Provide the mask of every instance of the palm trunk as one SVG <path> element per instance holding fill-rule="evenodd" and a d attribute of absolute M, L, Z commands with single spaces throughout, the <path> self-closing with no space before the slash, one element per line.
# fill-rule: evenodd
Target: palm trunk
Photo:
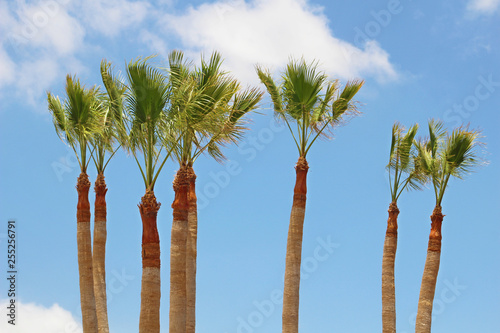
<path fill-rule="evenodd" d="M 286 259 L 283 305 L 282 324 L 282 333 L 298 333 L 299 295 L 301 258 L 302 243 L 307 189 L 306 183 L 308 168 L 308 163 L 304 157 L 299 157 L 296 167 L 296 180 L 287 242 Z"/>
<path fill-rule="evenodd" d="M 397 220 L 399 212 L 396 202 L 392 202 L 389 207 L 388 211 L 389 215 L 387 223 L 387 227 L 383 251 L 382 274 L 382 317 L 383 333 L 396 333 L 396 310 L 395 305 L 396 301 L 395 296 L 395 278 L 394 269 L 397 246 L 397 228 L 398 230 Z"/>
<path fill-rule="evenodd" d="M 440 206 L 436 206 L 431 216 L 431 229 L 430 233 L 426 260 L 423 275 L 419 299 L 415 330 L 416 333 L 431 333 L 432 310 L 436 284 L 440 264 L 441 244 L 442 235 L 441 232 L 441 228 L 444 215 L 442 214 Z"/>
<path fill-rule="evenodd" d="M 99 173 L 96 180 L 94 189 L 96 194 L 95 200 L 94 227 L 93 252 L 93 267 L 94 289 L 97 316 L 98 330 L 99 333 L 109 333 L 107 309 L 105 259 L 107 231 L 106 229 L 107 215 L 106 197 L 107 190 L 104 175 Z"/>
<path fill-rule="evenodd" d="M 83 333 L 93 333 L 97 332 L 97 325 L 96 308 L 94 294 L 93 267 L 92 262 L 92 248 L 91 239 L 90 220 L 91 216 L 88 195 L 90 186 L 90 182 L 86 173 L 82 172 L 78 177 L 76 189 L 78 193 L 77 214 L 77 237 L 78 259 L 79 272 L 80 292 L 82 317 Z"/>
<path fill-rule="evenodd" d="M 189 185 L 188 198 L 189 205 L 188 212 L 188 226 L 186 252 L 186 329 L 186 333 L 195 333 L 196 321 L 196 284 L 197 238 L 197 199 L 195 189 L 196 175 L 192 167 L 189 167 L 188 172 Z"/>
<path fill-rule="evenodd" d="M 139 333 L 160 333 L 160 306 L 161 290 L 160 267 L 160 247 L 159 236 L 157 228 L 157 213 L 160 207 L 152 190 L 147 190 L 145 195 L 141 199 L 139 206 L 143 226 L 142 245 L 142 263 L 143 269 L 141 287 L 141 305 L 139 327 Z"/>
<path fill-rule="evenodd" d="M 170 274 L 170 299 L 169 330 L 170 333 L 186 333 L 186 247 L 188 224 L 188 196 L 189 184 L 187 166 L 182 165 L 176 175 L 173 186 L 175 194 L 174 200 L 172 204 L 173 212 L 173 221 L 171 235 Z"/>

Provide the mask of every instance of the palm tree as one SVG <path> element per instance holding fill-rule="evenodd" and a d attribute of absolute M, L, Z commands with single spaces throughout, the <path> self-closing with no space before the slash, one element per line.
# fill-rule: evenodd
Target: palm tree
<path fill-rule="evenodd" d="M 383 251 L 382 272 L 382 321 L 384 333 L 396 333 L 396 325 L 395 293 L 394 272 L 394 268 L 397 245 L 398 226 L 397 221 L 399 210 L 397 204 L 398 199 L 404 189 L 419 188 L 419 182 L 422 182 L 420 175 L 415 168 L 414 162 L 414 158 L 412 150 L 414 138 L 417 132 L 418 124 L 414 125 L 403 135 L 404 128 L 398 123 L 394 123 L 392 130 L 392 137 L 389 162 L 387 166 L 391 195 L 391 201 L 388 212 L 389 214 Z"/>
<path fill-rule="evenodd" d="M 318 63 L 307 64 L 305 60 L 295 61 L 291 60 L 282 76 L 283 81 L 280 87 L 275 84 L 270 73 L 257 65 L 256 69 L 261 82 L 265 85 L 274 105 L 275 115 L 286 123 L 291 133 L 299 153 L 299 157 L 296 167 L 296 180 L 287 243 L 283 306 L 282 324 L 284 333 L 298 333 L 299 292 L 302 240 L 307 188 L 305 182 L 309 166 L 305 157 L 312 145 L 319 136 L 326 135 L 325 131 L 340 123 L 344 115 L 354 113 L 356 109 L 355 104 L 351 101 L 363 84 L 363 81 L 349 81 L 340 93 L 338 81 L 328 81 L 326 74 L 318 70 Z M 297 131 L 292 130 L 291 121 L 296 121 Z"/>
<path fill-rule="evenodd" d="M 76 78 L 66 75 L 66 90 L 67 98 L 63 103 L 48 91 L 48 108 L 52 115 L 57 134 L 64 141 L 73 149 L 77 158 L 81 172 L 77 181 L 78 202 L 77 207 L 77 242 L 82 320 L 84 333 L 97 332 L 97 319 L 94 289 L 90 220 L 91 215 L 88 195 L 90 184 L 87 173 L 87 168 L 91 158 L 89 151 L 89 145 L 94 135 L 102 130 L 103 110 L 98 98 L 99 92 L 97 88 L 86 89 Z"/>
<path fill-rule="evenodd" d="M 97 176 L 94 189 L 96 194 L 95 201 L 94 226 L 93 249 L 93 267 L 94 289 L 98 327 L 98 332 L 109 333 L 109 328 L 107 310 L 105 259 L 105 252 L 107 233 L 106 227 L 107 217 L 106 195 L 107 189 L 104 174 L 107 165 L 119 148 L 113 148 L 113 143 L 116 138 L 123 139 L 122 122 L 123 124 L 122 111 L 122 101 L 125 90 L 112 75 L 110 68 L 111 64 L 104 60 L 101 63 L 101 75 L 107 94 L 100 96 L 103 110 L 102 131 L 96 134 L 90 142 L 92 146 L 92 155 L 97 172 Z M 108 151 L 111 155 L 107 156 Z"/>
<path fill-rule="evenodd" d="M 127 67 L 128 88 L 125 99 L 125 107 L 131 122 L 128 137 L 127 148 L 133 155 L 139 167 L 146 189 L 145 194 L 141 199 L 139 206 L 143 227 L 142 242 L 142 263 L 143 269 L 141 291 L 141 304 L 139 328 L 140 333 L 160 333 L 160 246 L 157 225 L 157 213 L 161 204 L 157 202 L 154 192 L 154 187 L 158 176 L 170 154 L 168 154 L 158 166 L 162 156 L 161 139 L 166 116 L 165 110 L 169 102 L 170 94 L 166 78 L 159 70 L 148 64 L 150 58 L 140 59 L 130 62 Z M 141 153 L 143 160 L 143 164 L 138 160 Z"/>
<path fill-rule="evenodd" d="M 417 333 L 431 333 L 432 309 L 438 272 L 440 263 L 441 245 L 442 236 L 441 229 L 443 218 L 441 203 L 449 181 L 452 176 L 461 179 L 472 171 L 472 169 L 480 164 L 477 154 L 477 149 L 480 144 L 478 140 L 480 132 L 475 130 L 470 130 L 466 127 L 455 128 L 449 136 L 441 121 L 430 120 L 429 125 L 429 137 L 416 143 L 418 151 L 418 164 L 424 174 L 428 176 L 433 186 L 436 202 L 431 217 L 431 228 L 428 245 L 427 255 L 421 285 L 415 331 Z"/>
<path fill-rule="evenodd" d="M 172 205 L 173 215 L 171 254 L 171 277 L 170 332 L 180 332 L 195 333 L 196 276 L 197 238 L 197 200 L 195 190 L 196 175 L 193 168 L 194 163 L 204 150 L 210 155 L 220 161 L 225 157 L 219 148 L 228 143 L 234 143 L 239 140 L 245 128 L 241 125 L 243 116 L 255 108 L 262 96 L 256 89 L 250 89 L 240 92 L 240 87 L 237 81 L 229 76 L 221 70 L 222 58 L 217 52 L 213 53 L 208 62 L 202 59 L 200 68 L 193 69 L 191 63 L 186 61 L 182 52 L 174 51 L 169 55 L 169 65 L 170 83 L 172 87 L 172 104 L 173 124 L 170 134 L 170 139 L 165 144 L 173 149 L 173 155 L 179 166 L 174 182 L 175 199 Z"/>

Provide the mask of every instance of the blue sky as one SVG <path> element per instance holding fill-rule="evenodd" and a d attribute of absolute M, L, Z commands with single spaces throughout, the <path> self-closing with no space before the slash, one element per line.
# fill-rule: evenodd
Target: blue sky
<path fill-rule="evenodd" d="M 327 74 L 344 82 L 355 77 L 367 80 L 358 96 L 363 114 L 335 131 L 334 140 L 317 142 L 309 153 L 308 197 L 304 233 L 300 315 L 301 332 L 375 332 L 381 330 L 381 260 L 390 196 L 385 169 L 389 150 L 391 127 L 396 120 L 407 126 L 419 122 L 423 137 L 428 118 L 441 118 L 450 129 L 465 123 L 482 130 L 487 149 L 482 155 L 490 163 L 462 181 L 451 181 L 442 205 L 444 214 L 442 259 L 436 292 L 432 332 L 499 332 L 500 288 L 498 283 L 500 243 L 499 107 L 500 103 L 500 0 L 436 1 L 313 1 L 299 0 L 211 1 L 157 1 L 99 0 L 83 1 L 0 1 L 0 174 L 0 240 L 5 251 L 5 231 L 8 218 L 17 220 L 19 248 L 19 325 L 13 330 L 1 315 L 0 329 L 7 332 L 79 332 L 80 315 L 76 244 L 76 181 L 79 171 L 72 151 L 57 138 L 46 104 L 46 91 L 63 96 L 66 73 L 77 75 L 88 86 L 100 83 L 98 72 L 100 60 L 106 58 L 122 71 L 127 60 L 158 53 L 156 62 L 161 65 L 170 50 L 180 49 L 196 61 L 202 52 L 221 51 L 227 68 L 245 84 L 260 86 L 253 66 L 259 63 L 278 73 L 291 56 L 318 60 Z M 286 242 L 297 152 L 288 131 L 274 123 L 268 96 L 257 113 L 251 115 L 250 130 L 239 147 L 229 147 L 225 166 L 204 157 L 197 162 L 199 208 L 197 330 L 203 333 L 272 333 L 281 330 L 281 308 Z M 106 169 L 108 216 L 107 273 L 110 327 L 112 332 L 137 333 L 139 316 L 141 264 L 140 255 L 141 223 L 137 205 L 145 190 L 135 161 L 120 151 Z M 399 240 L 396 264 L 397 321 L 398 333 L 413 332 L 434 197 L 432 189 L 402 194 L 399 201 Z M 172 182 L 176 167 L 172 162 L 165 167 L 156 186 L 156 196 L 162 204 L 158 218 L 162 255 L 162 333 L 167 331 Z M 5 308 L 7 286 L 1 278 L 0 304 Z"/>

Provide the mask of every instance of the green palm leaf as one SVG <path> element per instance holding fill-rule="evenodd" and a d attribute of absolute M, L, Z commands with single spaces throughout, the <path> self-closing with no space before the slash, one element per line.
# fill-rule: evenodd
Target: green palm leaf
<path fill-rule="evenodd" d="M 139 58 L 134 61 L 129 62 L 127 69 L 128 89 L 125 96 L 125 106 L 130 120 L 128 142 L 127 149 L 133 153 L 142 174 L 145 185 L 147 189 L 153 189 L 158 175 L 164 165 L 164 161 L 157 169 L 157 164 L 162 149 L 161 145 L 164 135 L 163 127 L 168 116 L 166 110 L 169 104 L 171 95 L 171 91 L 166 78 L 160 70 L 148 64 L 152 57 L 143 58 Z M 142 152 L 144 159 L 143 168 L 136 157 L 136 152 Z"/>
<path fill-rule="evenodd" d="M 292 135 L 301 156 L 305 157 L 312 145 L 319 136 L 327 136 L 327 132 L 331 131 L 333 127 L 341 123 L 343 116 L 347 114 L 356 114 L 356 104 L 353 100 L 354 95 L 359 91 L 364 82 L 355 80 L 347 83 L 340 94 L 338 81 L 329 81 L 327 75 L 319 69 L 317 62 L 308 63 L 303 59 L 297 61 L 291 60 L 282 75 L 282 83 L 278 86 L 272 78 L 270 72 L 256 65 L 257 74 L 267 90 L 271 98 L 276 116 L 285 121 Z M 291 122 L 296 122 L 297 130 L 292 129 Z"/>
<path fill-rule="evenodd" d="M 239 82 L 222 70 L 222 57 L 217 51 L 212 54 L 207 62 L 203 56 L 200 67 L 194 67 L 191 62 L 185 61 L 182 52 L 174 51 L 169 56 L 169 76 L 172 92 L 171 114 L 168 139 L 164 144 L 174 146 L 174 155 L 180 164 L 191 164 L 204 151 L 220 162 L 224 157 L 221 148 L 230 143 L 235 143 L 240 140 L 245 129 L 243 119 L 245 114 L 256 108 L 262 94 L 254 89 L 241 90 Z"/>
<path fill-rule="evenodd" d="M 420 190 L 427 180 L 420 168 L 417 151 L 418 147 L 414 147 L 414 141 L 418 128 L 418 124 L 412 125 L 404 135 L 404 127 L 397 122 L 393 125 L 392 132 L 389 163 L 387 166 L 388 171 L 392 202 L 396 202 L 404 189 L 411 190 Z"/>
<path fill-rule="evenodd" d="M 429 137 L 425 139 L 420 139 L 416 144 L 418 151 L 418 165 L 427 178 L 432 179 L 436 200 L 436 206 L 440 206 L 449 181 L 452 176 L 461 179 L 472 171 L 476 167 L 484 163 L 478 156 L 478 149 L 481 144 L 479 141 L 479 136 L 480 132 L 476 130 L 470 130 L 465 127 L 456 128 L 449 136 L 441 121 L 429 120 Z"/>
<path fill-rule="evenodd" d="M 62 140 L 67 142 L 74 151 L 78 160 L 82 172 L 86 172 L 90 157 L 88 153 L 88 146 L 95 135 L 101 133 L 103 129 L 103 120 L 105 115 L 101 106 L 99 89 L 95 87 L 88 89 L 83 86 L 78 79 L 67 74 L 66 81 L 66 99 L 62 104 L 58 97 L 53 96 L 50 92 L 47 94 L 48 104 L 48 108 L 52 115 L 57 134 Z"/>

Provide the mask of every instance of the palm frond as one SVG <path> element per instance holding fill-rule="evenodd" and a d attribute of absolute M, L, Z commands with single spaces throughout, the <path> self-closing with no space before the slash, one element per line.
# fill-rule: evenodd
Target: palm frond
<path fill-rule="evenodd" d="M 101 62 L 100 70 L 102 81 L 106 90 L 107 94 L 104 98 L 107 109 L 107 116 L 106 123 L 109 134 L 110 134 L 118 140 L 122 146 L 126 146 L 127 142 L 126 125 L 126 120 L 123 105 L 126 91 L 126 87 L 117 76 L 112 73 L 112 64 L 104 59 Z"/>
<path fill-rule="evenodd" d="M 172 92 L 169 122 L 170 134 L 165 139 L 167 145 L 173 145 L 175 159 L 180 163 L 192 163 L 201 153 L 205 152 L 219 161 L 225 159 L 221 149 L 228 144 L 238 142 L 246 129 L 244 125 L 244 116 L 250 111 L 256 108 L 262 96 L 258 90 L 252 89 L 242 90 L 239 82 L 222 69 L 222 56 L 217 52 L 213 52 L 208 60 L 202 56 L 200 67 L 194 67 L 185 60 L 181 51 L 170 54 L 169 64 L 170 68 L 168 69 Z M 176 139 L 176 144 L 171 143 Z"/>
<path fill-rule="evenodd" d="M 63 107 L 59 98 L 54 96 L 49 92 L 47 92 L 48 108 L 51 113 L 53 117 L 53 121 L 56 132 L 61 140 L 66 142 L 72 144 L 74 140 L 68 135 L 67 130 L 67 121 L 65 112 Z"/>
<path fill-rule="evenodd" d="M 440 206 L 445 192 L 448 185 L 448 181 L 452 176 L 461 179 L 466 175 L 473 171 L 473 168 L 484 163 L 479 157 L 477 149 L 482 144 L 478 141 L 480 132 L 476 130 L 470 130 L 464 126 L 454 129 L 451 134 L 448 134 L 442 122 L 431 119 L 429 122 L 429 138 L 425 139 L 420 139 L 416 144 L 418 151 L 418 166 L 423 173 L 432 180 L 436 199 L 436 205 Z"/>
<path fill-rule="evenodd" d="M 273 103 L 274 107 L 275 114 L 279 115 L 279 117 L 284 117 L 282 98 L 280 93 L 269 71 L 264 69 L 260 66 L 256 66 L 256 70 L 260 80 L 265 86 L 270 96 Z"/>
<path fill-rule="evenodd" d="M 48 104 L 48 108 L 52 115 L 57 134 L 60 138 L 71 146 L 75 153 L 80 165 L 81 171 L 85 172 L 91 158 L 88 154 L 88 145 L 91 144 L 94 137 L 103 132 L 103 120 L 105 116 L 101 107 L 100 101 L 101 93 L 98 87 L 85 88 L 76 77 L 67 75 L 65 88 L 67 97 L 62 103 L 59 98 L 47 93 Z"/>
<path fill-rule="evenodd" d="M 474 167 L 480 166 L 483 162 L 478 157 L 477 148 L 482 144 L 478 141 L 480 132 L 476 130 L 470 130 L 465 127 L 460 127 L 453 130 L 452 134 L 446 140 L 443 157 L 445 161 L 447 170 L 452 176 L 462 179 L 466 175 L 472 172 Z"/>
<path fill-rule="evenodd" d="M 170 95 L 169 88 L 165 77 L 159 70 L 148 63 L 150 57 L 143 59 L 139 58 L 129 63 L 127 67 L 127 75 L 129 83 L 129 91 L 127 92 L 126 101 L 129 110 L 132 123 L 131 129 L 132 149 L 136 149 L 140 145 L 148 144 L 151 147 L 156 145 L 158 137 L 157 129 L 159 124 L 164 116 L 164 109 L 167 105 Z"/>
<path fill-rule="evenodd" d="M 421 190 L 428 179 L 420 169 L 418 156 L 417 152 L 418 148 L 414 148 L 414 138 L 418 129 L 418 124 L 411 126 L 406 133 L 402 133 L 406 130 L 400 123 L 396 122 L 392 128 L 391 142 L 389 163 L 386 167 L 388 171 L 392 202 L 396 202 L 401 194 L 405 190 Z"/>
<path fill-rule="evenodd" d="M 357 115 L 356 103 L 353 99 L 355 94 L 359 91 L 364 82 L 360 80 L 349 81 L 342 91 L 338 94 L 338 81 L 329 81 L 326 73 L 320 70 L 317 60 L 309 63 L 302 59 L 296 61 L 291 59 L 287 66 L 282 74 L 282 81 L 279 86 L 274 82 L 269 71 L 259 66 L 256 67 L 257 73 L 261 81 L 265 86 L 273 102 L 275 115 L 286 122 L 299 151 L 300 156 L 305 157 L 312 145 L 319 136 L 328 138 L 333 128 L 345 122 L 344 115 Z M 296 121 L 296 130 L 289 124 Z"/>
<path fill-rule="evenodd" d="M 427 149 L 430 150 L 433 157 L 437 157 L 438 150 L 442 147 L 440 147 L 443 141 L 442 139 L 447 135 L 447 132 L 442 121 L 433 119 L 431 119 L 428 123 L 429 135 L 429 139 L 427 145 L 428 145 Z"/>

